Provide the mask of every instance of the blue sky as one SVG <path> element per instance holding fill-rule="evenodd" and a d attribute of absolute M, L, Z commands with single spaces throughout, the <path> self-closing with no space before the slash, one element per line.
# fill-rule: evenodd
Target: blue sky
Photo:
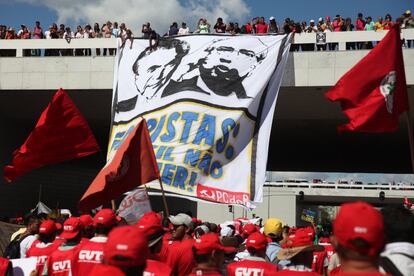
<path fill-rule="evenodd" d="M 149 21 L 159 29 L 166 29 L 170 20 L 193 22 L 196 17 L 204 13 L 210 21 L 214 21 L 216 16 L 222 14 L 229 21 L 244 21 L 257 15 L 268 17 L 275 16 L 279 23 L 287 17 L 297 20 L 308 20 L 328 15 L 332 17 L 338 14 L 355 19 L 357 13 L 362 12 L 367 16 L 375 17 L 389 13 L 394 17 L 401 15 L 407 9 L 414 10 L 414 2 L 406 0 L 358 0 L 337 1 L 327 0 L 317 0 L 313 1 L 305 0 L 288 1 L 266 0 L 153 0 L 149 1 L 133 0 L 128 1 L 130 8 L 126 9 L 123 4 L 127 1 L 105 0 L 71 0 L 0 0 L 0 22 L 18 29 L 21 23 L 29 25 L 31 29 L 35 21 L 40 20 L 44 28 L 54 22 L 70 24 L 73 28 L 78 24 L 93 23 L 92 21 L 103 23 L 106 19 L 124 21 L 133 29 L 137 30 L 142 22 Z M 183 8 L 190 7 L 187 11 L 180 10 L 175 18 L 177 5 Z M 146 6 L 147 11 L 140 7 Z"/>

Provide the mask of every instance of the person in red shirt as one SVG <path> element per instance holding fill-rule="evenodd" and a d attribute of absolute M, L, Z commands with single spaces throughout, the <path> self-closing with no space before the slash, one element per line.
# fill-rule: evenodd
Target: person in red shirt
<path fill-rule="evenodd" d="M 289 235 L 286 242 L 282 247 L 284 248 L 277 253 L 277 259 L 282 260 L 290 260 L 290 264 L 286 266 L 280 271 L 273 275 L 298 275 L 319 276 L 319 274 L 313 272 L 311 268 L 313 259 L 313 251 L 322 251 L 325 249 L 321 246 L 313 244 L 313 239 L 308 230 L 303 228 L 298 228 L 294 233 Z"/>
<path fill-rule="evenodd" d="M 256 35 L 257 34 L 266 34 L 268 31 L 268 26 L 264 21 L 264 17 L 260 17 L 257 22 L 255 26 Z"/>
<path fill-rule="evenodd" d="M 249 223 L 247 224 L 243 227 L 243 230 L 241 236 L 245 239 L 246 239 L 252 234 L 256 232 L 258 232 L 258 228 L 256 227 L 257 226 L 251 223 Z"/>
<path fill-rule="evenodd" d="M 13 276 L 13 271 L 12 264 L 8 259 L 1 257 L 0 258 L 0 275 L 3 276 Z"/>
<path fill-rule="evenodd" d="M 186 214 L 182 213 L 169 217 L 171 223 L 174 227 L 172 231 L 171 237 L 165 245 L 168 252 L 167 259 L 166 263 L 169 265 L 172 270 L 174 275 L 183 276 L 188 275 L 191 271 L 195 264 L 192 252 L 192 248 L 194 241 L 191 234 L 193 230 L 192 223 L 192 218 Z"/>
<path fill-rule="evenodd" d="M 81 224 L 78 217 L 71 217 L 65 221 L 63 227 L 63 231 L 60 237 L 67 240 L 63 244 L 58 247 L 49 257 L 45 265 L 42 275 L 57 276 L 68 276 L 73 274 L 74 260 L 79 247 L 78 246 L 80 242 L 82 237 L 81 230 Z"/>
<path fill-rule="evenodd" d="M 117 223 L 117 218 L 114 212 L 110 209 L 102 209 L 97 213 L 92 221 L 91 227 L 95 227 L 95 236 L 85 243 L 80 245 L 79 249 L 76 255 L 74 265 L 73 271 L 74 271 L 73 275 L 87 275 L 95 265 L 102 262 L 103 256 L 104 247 L 107 241 L 107 237 L 109 233 Z"/>
<path fill-rule="evenodd" d="M 34 241 L 32 245 L 29 249 L 26 254 L 27 257 L 36 257 L 36 262 L 37 262 L 35 275 L 41 275 L 45 264 L 49 257 L 63 242 L 62 240 L 55 240 L 56 234 L 56 223 L 52 220 L 46 220 L 42 222 L 39 228 L 39 235 L 38 239 Z"/>
<path fill-rule="evenodd" d="M 193 249 L 194 258 L 196 262 L 196 266 L 191 272 L 188 276 L 196 276 L 205 275 L 218 276 L 223 274 L 219 271 L 224 262 L 224 253 L 230 253 L 236 250 L 234 247 L 226 247 L 221 244 L 220 240 L 218 235 L 213 233 L 208 233 L 198 238 L 194 243 Z"/>
<path fill-rule="evenodd" d="M 107 275 L 116 276 L 120 275 L 135 276 L 142 276 L 146 265 L 146 261 L 149 255 L 148 242 L 144 232 L 134 225 L 132 226 L 120 226 L 115 228 L 109 233 L 107 242 L 104 248 L 103 263 L 95 265 L 88 275 L 96 276 Z"/>
<path fill-rule="evenodd" d="M 328 275 L 328 264 L 327 252 L 325 251 L 325 247 L 322 246 L 323 250 L 313 252 L 313 258 L 312 265 L 311 267 L 314 272 L 316 272 L 321 275 Z M 320 227 L 307 227 L 303 229 L 308 233 L 308 234 L 313 241 L 315 241 L 316 231 L 314 230 L 320 230 Z"/>
<path fill-rule="evenodd" d="M 148 245 L 150 250 L 150 254 L 147 260 L 145 271 L 145 275 L 150 276 L 159 276 L 166 275 L 164 276 L 172 275 L 172 271 L 170 267 L 163 262 L 161 262 L 158 256 L 163 246 L 163 236 L 165 232 L 162 226 L 161 221 L 161 216 L 155 212 L 151 211 L 144 214 L 142 218 L 136 223 L 139 229 L 143 230 L 148 239 Z"/>
<path fill-rule="evenodd" d="M 80 222 L 82 226 L 82 234 L 83 238 L 90 239 L 95 236 L 94 235 L 93 220 L 91 216 L 88 214 L 84 214 L 79 217 Z"/>
<path fill-rule="evenodd" d="M 248 276 L 261 275 L 266 276 L 270 272 L 274 272 L 278 270 L 277 266 L 265 261 L 266 253 L 266 249 L 268 242 L 266 236 L 259 232 L 255 232 L 250 234 L 246 241 L 246 247 L 250 255 L 241 261 L 232 263 L 227 266 L 227 271 L 229 276 L 240 276 L 238 275 Z"/>
<path fill-rule="evenodd" d="M 356 202 L 343 204 L 333 224 L 333 234 L 331 240 L 339 257 L 341 267 L 329 275 L 351 275 L 355 276 L 359 275 L 370 276 L 385 276 L 381 274 L 378 267 L 379 255 L 384 246 L 385 241 L 384 226 L 383 219 L 380 212 L 367 203 L 363 202 Z"/>

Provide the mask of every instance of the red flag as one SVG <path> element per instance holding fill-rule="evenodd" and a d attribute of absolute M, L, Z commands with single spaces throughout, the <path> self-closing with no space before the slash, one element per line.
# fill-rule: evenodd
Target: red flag
<path fill-rule="evenodd" d="M 35 127 L 23 145 L 13 153 L 13 159 L 11 164 L 4 167 L 4 179 L 9 183 L 13 181 L 18 177 L 32 170 L 48 164 L 56 163 L 71 159 L 83 157 L 99 151 L 99 147 L 85 119 L 72 101 L 63 89 L 59 89 L 56 93 L 47 107 L 42 113 Z"/>
<path fill-rule="evenodd" d="M 338 127 L 339 131 L 349 130 L 349 131 L 372 132 L 388 132 L 395 131 L 398 127 L 399 119 L 399 115 L 409 109 L 408 102 L 406 82 L 399 25 L 394 25 L 392 28 L 373 50 L 345 74 L 330 91 L 326 92 L 326 97 L 332 101 L 340 101 L 342 109 L 345 114 L 350 120 L 348 124 Z"/>
<path fill-rule="evenodd" d="M 155 155 L 153 149 L 145 119 L 141 120 L 130 134 L 126 137 L 124 141 L 117 151 L 114 156 L 98 174 L 81 199 L 79 205 L 80 209 L 84 211 L 88 211 L 118 197 L 124 193 L 134 189 L 138 186 L 160 178 Z"/>

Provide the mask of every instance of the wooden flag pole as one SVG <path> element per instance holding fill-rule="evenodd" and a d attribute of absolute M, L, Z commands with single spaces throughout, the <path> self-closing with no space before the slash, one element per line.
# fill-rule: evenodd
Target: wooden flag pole
<path fill-rule="evenodd" d="M 408 110 L 405 114 L 406 114 L 406 119 L 408 132 L 409 144 L 410 148 L 410 152 L 411 164 L 412 172 L 414 175 L 414 149 L 413 134 L 412 123 L 411 125 L 410 114 Z"/>
<path fill-rule="evenodd" d="M 116 209 L 116 205 L 115 200 L 111 200 L 111 204 L 112 210 L 114 212 L 118 211 Z"/>
<path fill-rule="evenodd" d="M 163 203 L 165 211 L 165 213 L 166 217 L 169 217 L 169 212 L 168 205 L 166 199 L 164 190 L 161 178 L 160 176 L 158 179 L 159 182 L 162 195 Z"/>

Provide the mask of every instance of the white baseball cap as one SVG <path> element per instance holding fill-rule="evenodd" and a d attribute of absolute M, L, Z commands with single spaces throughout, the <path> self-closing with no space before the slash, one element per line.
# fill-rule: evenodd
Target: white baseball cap
<path fill-rule="evenodd" d="M 271 20 L 275 20 L 275 19 L 272 15 L 269 19 L 271 22 Z"/>
<path fill-rule="evenodd" d="M 312 20 L 310 20 L 310 23 L 314 23 L 315 22 L 312 18 Z"/>
<path fill-rule="evenodd" d="M 176 226 L 183 225 L 187 226 L 188 227 L 190 226 L 192 222 L 192 218 L 188 215 L 184 213 L 180 213 L 175 216 L 170 216 L 169 218 L 171 223 Z"/>
<path fill-rule="evenodd" d="M 318 22 L 322 22 L 323 20 L 323 18 L 321 16 L 318 21 Z"/>

